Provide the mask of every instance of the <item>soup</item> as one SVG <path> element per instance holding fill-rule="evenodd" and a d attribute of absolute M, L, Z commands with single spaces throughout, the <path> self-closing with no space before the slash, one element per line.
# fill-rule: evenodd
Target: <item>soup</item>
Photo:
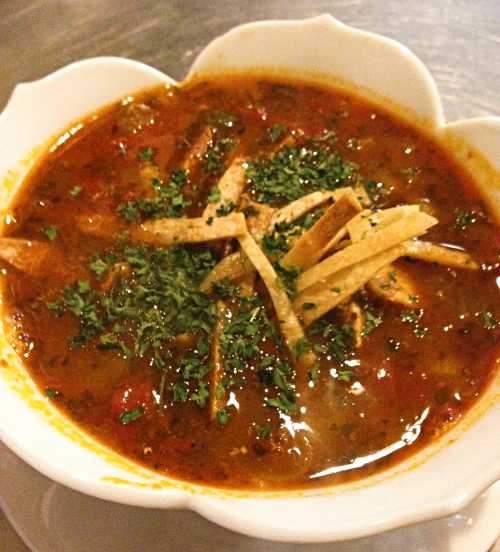
<path fill-rule="evenodd" d="M 33 172 L 13 203 L 9 235 L 1 239 L 0 257 L 4 263 L 6 312 L 13 343 L 40 388 L 54 404 L 95 438 L 132 460 L 171 477 L 219 487 L 271 490 L 329 485 L 368 476 L 403 460 L 454 425 L 485 389 L 494 372 L 499 348 L 499 232 L 476 192 L 471 176 L 436 142 L 380 106 L 343 91 L 301 81 L 246 75 L 155 88 L 124 100 L 83 121 L 78 132 L 64 136 Z"/>

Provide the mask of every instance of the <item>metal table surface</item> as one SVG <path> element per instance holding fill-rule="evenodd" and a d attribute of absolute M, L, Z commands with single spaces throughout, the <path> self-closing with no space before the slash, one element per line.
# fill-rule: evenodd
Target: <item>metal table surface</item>
<path fill-rule="evenodd" d="M 240 23 L 262 19 L 288 19 L 309 17 L 322 13 L 330 13 L 348 24 L 387 35 L 403 42 L 421 58 L 436 79 L 448 120 L 500 113 L 500 0 L 494 0 L 331 0 L 252 0 L 178 0 L 172 1 L 144 0 L 0 0 L 0 110 L 4 106 L 16 83 L 37 79 L 70 62 L 83 58 L 104 55 L 125 56 L 148 63 L 181 80 L 198 52 L 213 38 Z M 0 551 L 5 552 L 27 551 L 0 511 Z"/>

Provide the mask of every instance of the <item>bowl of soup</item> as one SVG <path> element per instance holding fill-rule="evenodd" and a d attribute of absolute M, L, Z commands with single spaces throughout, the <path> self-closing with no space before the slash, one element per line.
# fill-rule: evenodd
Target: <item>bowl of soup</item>
<path fill-rule="evenodd" d="M 400 44 L 323 16 L 306 21 L 260 22 L 236 28 L 209 45 L 198 57 L 185 81 L 178 83 L 148 65 L 116 58 L 99 58 L 75 63 L 39 81 L 18 86 L 0 119 L 2 192 L 1 203 L 2 322 L 0 380 L 0 438 L 21 457 L 54 480 L 103 499 L 146 507 L 189 508 L 222 525 L 253 536 L 290 541 L 323 541 L 358 537 L 457 511 L 498 478 L 500 446 L 498 439 L 499 277 L 499 171 L 500 120 L 494 117 L 445 124 L 435 84 L 422 63 Z"/>

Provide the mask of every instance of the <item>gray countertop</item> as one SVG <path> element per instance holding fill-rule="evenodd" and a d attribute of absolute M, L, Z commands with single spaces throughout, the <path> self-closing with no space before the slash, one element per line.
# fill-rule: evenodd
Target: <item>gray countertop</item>
<path fill-rule="evenodd" d="M 262 19 L 288 19 L 308 17 L 329 12 L 347 24 L 383 34 L 401 41 L 416 53 L 428 67 L 436 80 L 442 96 L 447 120 L 500 113 L 500 0 L 297 0 L 293 1 L 279 0 L 179 0 L 173 1 L 141 0 L 0 0 L 0 110 L 4 106 L 16 83 L 37 79 L 68 63 L 83 58 L 105 55 L 125 56 L 148 63 L 181 80 L 198 52 L 213 38 L 240 23 Z M 7 552 L 21 552 L 27 550 L 0 512 L 0 550 Z"/>

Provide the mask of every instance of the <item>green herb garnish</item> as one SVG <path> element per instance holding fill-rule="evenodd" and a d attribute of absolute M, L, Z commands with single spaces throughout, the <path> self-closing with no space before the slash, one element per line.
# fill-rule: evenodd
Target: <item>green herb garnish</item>
<path fill-rule="evenodd" d="M 58 232 L 56 228 L 53 226 L 48 226 L 42 229 L 42 231 L 45 236 L 51 241 L 55 240 L 58 236 Z"/>

